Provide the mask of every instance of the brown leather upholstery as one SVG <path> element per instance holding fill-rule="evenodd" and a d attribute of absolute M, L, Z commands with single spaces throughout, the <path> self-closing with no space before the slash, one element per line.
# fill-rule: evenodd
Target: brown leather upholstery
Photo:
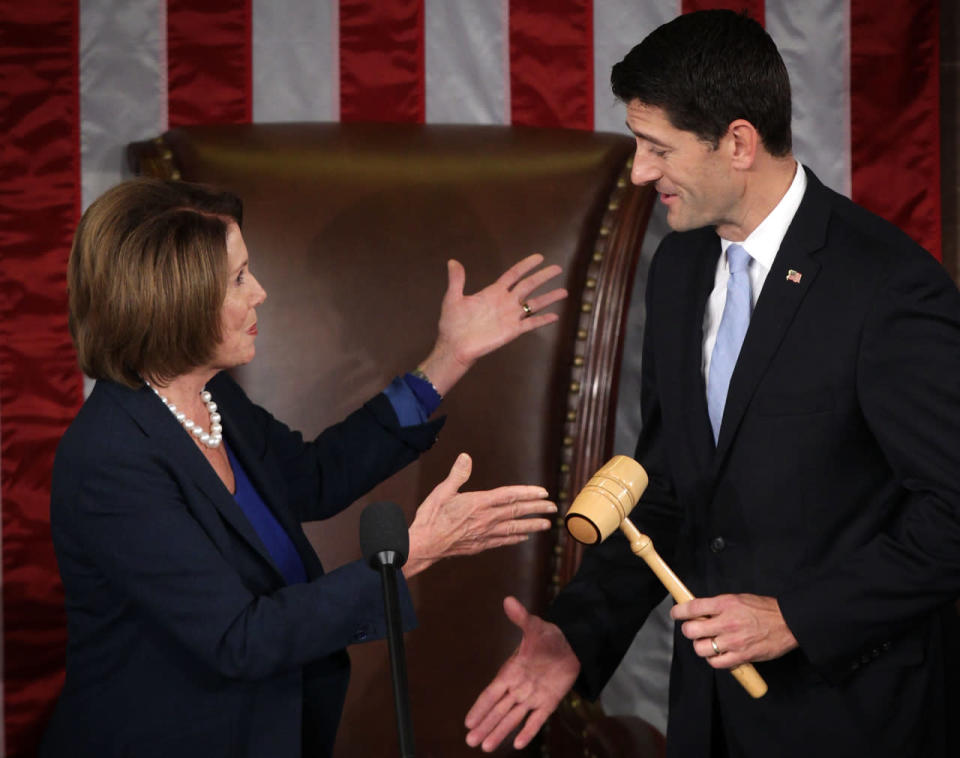
<path fill-rule="evenodd" d="M 463 449 L 474 457 L 474 473 L 468 488 L 488 488 L 509 483 L 543 483 L 563 506 L 610 453 L 623 318 L 650 205 L 650 195 L 625 181 L 633 141 L 621 136 L 572 131 L 501 127 L 374 124 L 287 124 L 195 127 L 171 131 L 158 140 L 130 145 L 129 154 L 134 171 L 216 184 L 239 194 L 245 203 L 244 233 L 254 271 L 270 296 L 259 312 L 258 358 L 236 374 L 250 396 L 308 436 L 340 418 L 426 355 L 431 346 L 446 280 L 445 260 L 453 256 L 466 265 L 468 292 L 488 282 L 523 255 L 536 251 L 564 267 L 563 284 L 571 291 L 559 323 L 521 339 L 480 362 L 442 404 L 449 420 L 435 449 L 362 500 L 388 499 L 401 503 L 409 517 Z M 513 593 L 534 610 L 543 610 L 551 590 L 572 572 L 578 558 L 556 530 L 521 546 L 443 562 L 411 581 L 421 627 L 406 638 L 415 737 L 419 756 L 478 755 L 464 746 L 463 718 L 470 704 L 519 640 L 501 610 L 502 597 Z M 338 757 L 396 755 L 396 735 L 385 642 L 352 647 L 353 675 L 337 747 Z M 306 527 L 328 570 L 358 556 L 358 505 L 330 521 Z"/>

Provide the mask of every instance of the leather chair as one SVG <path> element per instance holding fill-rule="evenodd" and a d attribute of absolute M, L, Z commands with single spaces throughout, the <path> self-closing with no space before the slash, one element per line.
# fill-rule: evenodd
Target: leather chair
<path fill-rule="evenodd" d="M 624 321 L 652 196 L 627 181 L 634 141 L 621 135 L 511 127 L 374 124 L 274 124 L 189 127 L 127 147 L 133 172 L 210 183 L 236 192 L 245 202 L 244 232 L 254 271 L 270 296 L 259 310 L 258 358 L 236 373 L 249 395 L 308 436 L 343 416 L 426 355 L 432 344 L 450 256 L 465 263 L 468 293 L 480 288 L 524 255 L 536 251 L 563 267 L 562 285 L 570 291 L 558 323 L 520 339 L 481 361 L 442 404 L 448 420 L 435 448 L 363 499 L 400 502 L 408 516 L 447 472 L 459 450 L 472 454 L 475 470 L 467 488 L 482 489 L 510 483 L 538 483 L 547 487 L 562 509 L 610 454 Z M 511 593 L 537 612 L 574 572 L 580 555 L 557 521 L 557 528 L 522 545 L 440 563 L 410 582 L 420 625 L 406 640 L 414 730 L 419 756 L 478 755 L 465 746 L 463 720 L 468 707 L 520 639 L 502 612 L 501 599 Z M 386 643 L 352 646 L 353 675 L 337 744 L 338 757 L 395 755 L 397 742 Z M 570 697 L 528 755 L 661 756 L 664 738 L 639 719 L 608 719 L 595 707 Z M 357 505 L 332 520 L 305 526 L 327 569 L 359 557 Z"/>

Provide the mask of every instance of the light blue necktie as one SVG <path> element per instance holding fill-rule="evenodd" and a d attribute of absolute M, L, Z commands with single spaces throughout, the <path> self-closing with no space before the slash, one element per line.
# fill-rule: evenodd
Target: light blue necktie
<path fill-rule="evenodd" d="M 751 287 L 748 266 L 751 259 L 749 254 L 741 245 L 731 244 L 726 251 L 730 270 L 725 303 L 715 345 L 712 353 L 707 385 L 707 405 L 715 442 L 718 440 L 720 427 L 730 380 L 749 324 L 752 307 Z"/>

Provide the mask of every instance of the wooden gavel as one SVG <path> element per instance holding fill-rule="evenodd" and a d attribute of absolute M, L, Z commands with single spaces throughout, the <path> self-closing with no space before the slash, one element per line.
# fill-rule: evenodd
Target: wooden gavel
<path fill-rule="evenodd" d="M 620 455 L 612 458 L 594 474 L 575 499 L 565 518 L 566 528 L 573 538 L 587 545 L 600 543 L 619 528 L 628 539 L 632 552 L 645 561 L 678 603 L 695 599 L 693 595 L 655 550 L 651 538 L 640 532 L 628 517 L 648 485 L 648 477 L 642 466 L 630 457 Z M 766 694 L 768 686 L 751 663 L 743 663 L 729 670 L 752 697 L 758 698 Z"/>

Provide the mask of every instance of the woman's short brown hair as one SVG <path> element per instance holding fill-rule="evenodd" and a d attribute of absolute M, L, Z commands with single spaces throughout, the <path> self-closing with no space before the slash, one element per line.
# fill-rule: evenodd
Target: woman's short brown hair
<path fill-rule="evenodd" d="M 210 360 L 221 337 L 220 312 L 226 289 L 226 234 L 229 221 L 242 222 L 242 204 L 235 195 L 184 182 L 136 178 L 113 187 L 96 200 L 82 216 L 74 237 L 67 274 L 71 334 L 78 353 L 80 368 L 94 379 L 110 379 L 136 388 L 148 376 L 162 384 Z"/>

